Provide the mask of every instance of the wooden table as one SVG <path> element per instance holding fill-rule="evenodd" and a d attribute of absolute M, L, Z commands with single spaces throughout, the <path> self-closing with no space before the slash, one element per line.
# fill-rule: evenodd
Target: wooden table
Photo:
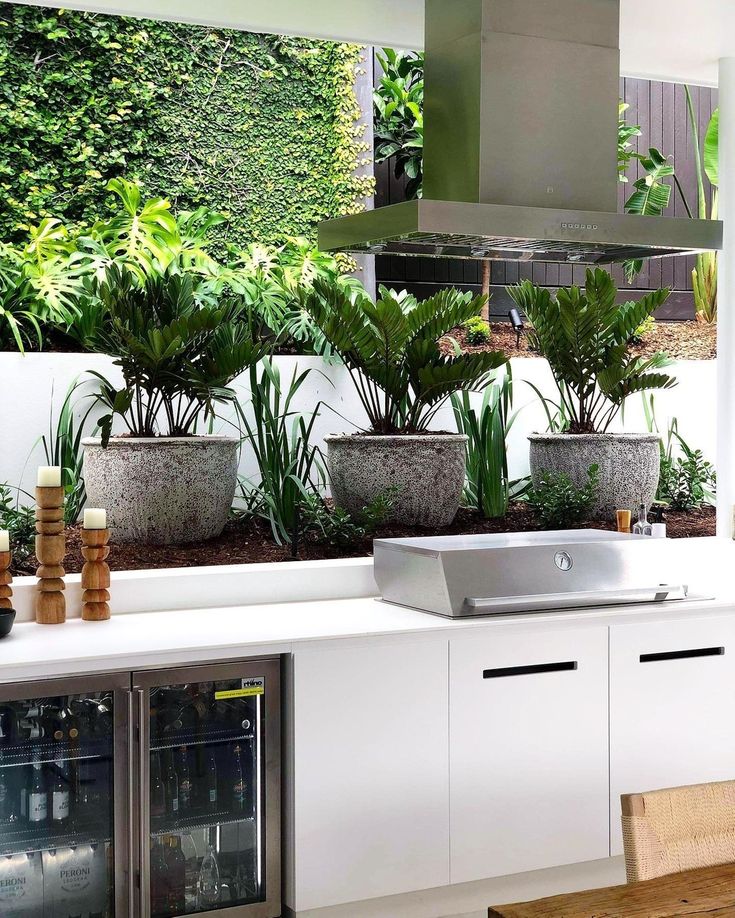
<path fill-rule="evenodd" d="M 679 918 L 683 916 L 690 918 L 735 918 L 735 863 L 722 866 L 706 868 L 667 876 L 634 884 L 569 894 L 523 903 L 491 907 L 488 912 L 488 918 Z"/>

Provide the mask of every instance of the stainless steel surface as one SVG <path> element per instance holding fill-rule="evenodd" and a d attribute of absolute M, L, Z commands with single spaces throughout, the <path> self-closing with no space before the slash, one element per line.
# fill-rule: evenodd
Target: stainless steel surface
<path fill-rule="evenodd" d="M 386 601 L 453 618 L 580 608 L 596 608 L 609 605 L 687 600 L 689 591 L 681 582 L 678 558 L 672 553 L 671 542 L 599 530 L 569 531 L 375 540 L 374 547 L 375 577 L 382 596 Z"/>
<path fill-rule="evenodd" d="M 150 841 L 149 837 L 150 817 L 150 759 L 149 755 L 150 737 L 150 718 L 149 701 L 146 690 L 135 688 L 138 701 L 137 713 L 138 760 L 137 769 L 139 794 L 137 805 L 134 809 L 138 820 L 138 862 L 140 866 L 138 889 L 138 918 L 150 918 Z"/>
<path fill-rule="evenodd" d="M 467 598 L 459 617 L 481 616 L 519 612 L 552 611 L 562 608 L 566 609 L 579 608 L 596 608 L 615 605 L 660 602 L 686 599 L 688 595 L 688 587 L 684 585 L 671 585 L 655 584 L 649 587 L 634 588 L 608 591 L 582 591 L 566 593 L 535 594 L 515 597 L 503 597 Z"/>
<path fill-rule="evenodd" d="M 617 215 L 617 125 L 619 62 L 619 0 L 426 0 L 426 54 L 424 200 L 332 220 L 320 225 L 319 245 L 326 250 L 477 259 L 602 263 L 690 254 L 722 247 L 722 225 L 714 221 Z"/>
<path fill-rule="evenodd" d="M 148 670 L 133 673 L 133 685 L 139 696 L 140 756 L 138 767 L 140 800 L 137 809 L 142 814 L 140 836 L 141 851 L 140 918 L 150 918 L 150 692 L 152 688 L 194 682 L 214 682 L 236 678 L 265 677 L 265 785 L 264 796 L 266 900 L 260 903 L 225 907 L 215 910 L 196 913 L 199 918 L 278 918 L 281 914 L 281 786 L 280 661 L 272 657 L 239 662 L 208 664 L 163 670 Z"/>

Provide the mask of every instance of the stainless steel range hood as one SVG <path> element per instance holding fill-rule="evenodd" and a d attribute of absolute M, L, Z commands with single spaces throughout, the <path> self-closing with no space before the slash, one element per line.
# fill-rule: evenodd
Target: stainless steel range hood
<path fill-rule="evenodd" d="M 424 198 L 322 223 L 318 234 L 323 250 L 480 259 L 598 263 L 620 262 L 630 259 L 692 254 L 722 248 L 721 222 L 617 214 L 617 118 L 619 83 L 619 0 L 426 0 L 426 54 Z"/>

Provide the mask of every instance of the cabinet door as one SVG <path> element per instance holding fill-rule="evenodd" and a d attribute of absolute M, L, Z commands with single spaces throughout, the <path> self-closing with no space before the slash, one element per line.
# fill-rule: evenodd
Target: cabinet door
<path fill-rule="evenodd" d="M 613 626 L 610 631 L 611 699 L 611 834 L 613 855 L 623 852 L 620 819 L 620 795 L 682 785 L 735 778 L 735 732 L 731 724 L 735 701 L 735 621 L 724 618 Z"/>
<path fill-rule="evenodd" d="M 129 675 L 110 675 L 0 687 L 0 915 L 4 918 L 41 918 L 45 916 L 89 915 L 124 918 L 129 915 L 129 868 L 126 821 L 128 811 Z"/>
<path fill-rule="evenodd" d="M 276 659 L 133 674 L 140 701 L 141 864 L 140 918 L 176 918 L 185 914 L 270 918 L 281 914 L 280 835 L 280 664 Z"/>
<path fill-rule="evenodd" d="M 450 742 L 451 882 L 455 883 L 608 857 L 608 807 L 607 628 L 592 627 L 576 630 L 461 636 L 450 641 Z"/>
<path fill-rule="evenodd" d="M 300 650 L 295 653 L 293 680 L 293 887 L 288 904 L 297 911 L 449 884 L 448 832 L 447 639 L 420 641 L 393 641 L 324 650 Z"/>

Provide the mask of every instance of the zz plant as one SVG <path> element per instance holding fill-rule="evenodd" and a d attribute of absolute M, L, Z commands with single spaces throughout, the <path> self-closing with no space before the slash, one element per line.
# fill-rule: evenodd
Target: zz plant
<path fill-rule="evenodd" d="M 445 355 L 437 344 L 440 338 L 478 314 L 485 300 L 449 288 L 422 302 L 410 296 L 399 297 L 381 286 L 379 299 L 374 303 L 367 295 L 352 297 L 339 287 L 316 280 L 313 290 L 304 296 L 304 307 L 331 347 L 344 361 L 369 420 L 371 433 L 388 434 L 426 431 L 440 406 L 452 393 L 463 390 L 481 390 L 489 381 L 491 372 L 507 362 L 502 352 Z"/>
<path fill-rule="evenodd" d="M 93 291 L 104 312 L 102 320 L 95 324 L 86 342 L 90 350 L 112 356 L 122 372 L 126 385 L 119 390 L 103 379 L 99 399 L 109 411 L 99 422 L 105 444 L 109 439 L 114 418 L 119 415 L 132 436 L 152 437 L 162 433 L 169 436 L 192 436 L 200 420 L 214 417 L 216 404 L 235 401 L 235 392 L 228 386 L 238 375 L 256 363 L 264 354 L 264 345 L 254 340 L 248 312 L 241 299 L 224 300 L 214 305 L 200 305 L 195 299 L 191 276 L 168 272 L 147 278 L 141 287 L 132 272 L 113 264 Z"/>
<path fill-rule="evenodd" d="M 675 378 L 661 371 L 669 364 L 668 356 L 660 352 L 648 358 L 635 358 L 629 353 L 630 341 L 636 330 L 668 299 L 669 290 L 661 288 L 634 302 L 616 304 L 617 289 L 611 276 L 602 269 L 588 269 L 584 289 L 574 286 L 560 289 L 555 296 L 548 290 L 526 281 L 509 289 L 510 295 L 532 323 L 531 342 L 548 361 L 559 391 L 561 412 L 568 420 L 568 433 L 601 433 L 607 431 L 629 395 L 650 390 L 672 388 L 676 383 Z"/>

